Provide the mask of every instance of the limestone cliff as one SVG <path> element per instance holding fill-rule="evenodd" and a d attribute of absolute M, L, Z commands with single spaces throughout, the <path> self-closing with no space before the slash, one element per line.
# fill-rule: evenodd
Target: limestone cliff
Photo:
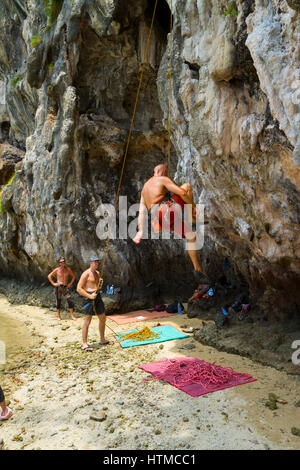
<path fill-rule="evenodd" d="M 299 186 L 299 127 L 300 109 L 299 90 L 300 28 L 299 3 L 272 0 L 238 1 L 234 4 L 220 1 L 176 2 L 174 13 L 174 50 L 173 141 L 179 158 L 178 174 L 188 178 L 197 186 L 200 199 L 205 202 L 210 223 L 210 233 L 216 243 L 219 253 L 228 256 L 247 280 L 253 293 L 262 298 L 265 305 L 272 313 L 296 311 L 299 304 Z M 168 61 L 167 52 L 161 64 L 158 80 L 161 104 L 166 116 L 167 103 L 164 97 L 164 75 Z"/>
<path fill-rule="evenodd" d="M 43 279 L 63 252 L 77 272 L 85 268 L 89 254 L 104 253 L 105 242 L 96 237 L 97 209 L 100 203 L 114 202 L 138 81 L 141 64 L 146 63 L 145 72 L 121 194 L 127 195 L 129 203 L 137 202 L 142 184 L 152 173 L 153 165 L 166 160 L 168 105 L 168 73 L 171 36 L 169 32 L 170 1 L 159 0 L 149 55 L 145 58 L 145 45 L 154 4 L 154 0 L 4 0 L 0 6 L 0 127 L 1 159 L 7 167 L 7 153 L 14 156 L 14 163 L 18 164 L 13 182 L 2 190 L 0 224 L 1 273 Z M 178 183 L 187 180 L 193 184 L 197 202 L 205 202 L 206 216 L 210 222 L 202 256 L 204 265 L 212 277 L 220 277 L 223 258 L 231 259 L 232 272 L 247 280 L 252 293 L 272 312 L 274 302 L 282 313 L 297 311 L 300 300 L 298 285 L 300 270 L 299 128 L 300 106 L 299 46 L 300 24 L 299 2 L 295 0 L 249 0 L 230 2 L 223 0 L 173 0 L 172 66 L 173 70 L 172 115 L 172 169 Z M 181 241 L 146 241 L 138 248 L 129 240 L 113 240 L 106 268 L 107 280 L 121 285 L 154 283 L 177 278 L 190 268 Z M 11 175 L 1 176 L 0 184 L 5 184 Z"/>

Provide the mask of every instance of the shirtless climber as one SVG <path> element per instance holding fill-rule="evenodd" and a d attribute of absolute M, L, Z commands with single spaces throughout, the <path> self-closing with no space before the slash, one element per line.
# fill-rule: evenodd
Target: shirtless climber
<path fill-rule="evenodd" d="M 77 320 L 74 315 L 74 305 L 71 299 L 70 289 L 76 278 L 75 274 L 73 272 L 70 268 L 66 266 L 65 258 L 62 257 L 58 260 L 59 266 L 51 272 L 48 276 L 49 281 L 55 288 L 55 294 L 57 306 L 57 311 L 58 319 L 61 320 L 61 316 L 60 312 L 62 296 L 65 296 L 69 307 L 71 319 L 73 320 Z M 56 275 L 57 280 L 56 282 L 52 279 Z M 70 275 L 72 278 L 69 283 L 69 279 Z"/>
<path fill-rule="evenodd" d="M 138 231 L 133 240 L 137 245 L 141 242 L 143 235 L 143 229 L 146 209 L 152 212 L 153 221 L 152 221 L 154 232 L 160 231 L 164 228 L 170 229 L 182 237 L 187 239 L 187 243 L 188 253 L 193 264 L 194 270 L 194 275 L 198 283 L 210 283 L 204 272 L 198 260 L 198 255 L 196 247 L 196 235 L 193 231 L 191 225 L 183 221 L 183 213 L 185 204 L 188 204 L 188 218 L 190 223 L 196 220 L 196 206 L 194 202 L 192 188 L 189 183 L 185 183 L 179 188 L 171 179 L 166 176 L 167 168 L 163 163 L 154 168 L 154 176 L 149 179 L 144 185 L 141 194 L 138 223 Z M 168 191 L 173 193 L 170 200 L 167 196 Z M 166 227 L 165 222 L 169 216 L 169 225 Z M 171 208 L 171 213 L 167 210 Z"/>
<path fill-rule="evenodd" d="M 77 286 L 77 292 L 84 297 L 84 306 L 83 306 L 85 317 L 83 325 L 82 334 L 83 344 L 82 349 L 86 351 L 93 351 L 93 348 L 89 347 L 87 342 L 88 330 L 93 316 L 97 315 L 99 320 L 100 345 L 103 346 L 112 344 L 114 343 L 105 339 L 105 324 L 106 320 L 105 311 L 105 307 L 100 294 L 99 290 L 97 291 L 98 286 L 99 286 L 100 274 L 98 270 L 99 264 L 99 259 L 96 257 L 90 257 L 89 262 L 90 266 L 81 276 Z"/>

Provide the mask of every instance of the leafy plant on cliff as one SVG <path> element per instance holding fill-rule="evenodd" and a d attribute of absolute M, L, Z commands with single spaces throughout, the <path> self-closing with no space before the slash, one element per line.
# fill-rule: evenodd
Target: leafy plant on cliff
<path fill-rule="evenodd" d="M 64 0 L 43 0 L 45 7 L 46 14 L 48 18 L 48 23 L 46 29 L 49 29 L 51 26 L 56 20 L 61 10 Z"/>
<path fill-rule="evenodd" d="M 0 210 L 1 214 L 4 214 L 5 212 L 2 207 L 2 203 L 1 205 L 2 199 L 2 193 L 5 187 L 6 187 L 12 184 L 13 181 L 15 176 L 15 173 L 14 173 L 7 183 L 7 184 L 3 186 L 0 192 Z"/>
<path fill-rule="evenodd" d="M 234 2 L 230 2 L 227 8 L 223 13 L 221 16 L 224 18 L 229 15 L 233 17 L 237 16 L 237 6 L 235 2 L 233 1 Z"/>
<path fill-rule="evenodd" d="M 15 88 L 16 84 L 22 80 L 23 76 L 23 74 L 18 74 L 11 80 L 10 85 L 11 83 L 11 88 Z"/>
<path fill-rule="evenodd" d="M 30 45 L 31 45 L 32 48 L 36 47 L 39 43 L 40 45 L 41 39 L 41 37 L 36 35 L 33 35 L 31 41 Z"/>

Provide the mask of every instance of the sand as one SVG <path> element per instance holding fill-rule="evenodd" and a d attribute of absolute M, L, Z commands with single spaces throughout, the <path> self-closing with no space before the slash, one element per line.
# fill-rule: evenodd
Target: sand
<path fill-rule="evenodd" d="M 300 427 L 300 378 L 256 363 L 249 359 L 215 350 L 194 340 L 192 335 L 188 338 L 169 342 L 123 349 L 115 342 L 112 346 L 98 347 L 98 321 L 95 317 L 90 325 L 89 342 L 96 348 L 90 353 L 81 351 L 81 329 L 83 318 L 77 313 L 78 321 L 71 321 L 67 312 L 63 312 L 61 321 L 57 320 L 55 312 L 46 309 L 24 305 L 10 305 L 5 297 L 0 297 L 0 324 L 9 324 L 8 328 L 0 330 L 0 340 L 7 342 L 7 364 L 2 366 L 1 383 L 14 414 L 10 420 L 0 424 L 0 441 L 5 449 L 129 449 L 161 450 L 240 449 L 300 449 L 300 437 L 291 434 L 291 427 Z M 151 377 L 137 365 L 177 356 L 192 356 L 232 368 L 237 371 L 251 374 L 258 381 L 194 398 L 164 382 L 144 379 Z M 117 333 L 146 325 L 153 328 L 157 323 L 202 328 L 202 321 L 198 319 L 188 319 L 185 315 L 119 326 L 108 320 L 107 324 Z M 265 404 L 271 392 L 286 400 L 287 404 L 277 404 L 278 410 L 271 411 Z M 107 327 L 107 339 L 113 339 L 113 332 Z"/>

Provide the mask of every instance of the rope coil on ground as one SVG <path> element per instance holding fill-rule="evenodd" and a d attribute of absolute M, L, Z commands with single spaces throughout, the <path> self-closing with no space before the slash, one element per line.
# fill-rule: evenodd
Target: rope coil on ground
<path fill-rule="evenodd" d="M 119 338 L 123 341 L 129 340 L 140 341 L 150 340 L 161 337 L 160 336 L 160 335 L 149 328 L 148 327 L 144 327 L 144 328 L 133 333 L 120 333 L 118 334 Z"/>
<path fill-rule="evenodd" d="M 198 384 L 205 388 L 214 387 L 220 387 L 225 385 L 234 379 L 242 377 L 249 378 L 248 374 L 244 374 L 233 371 L 232 368 L 220 366 L 213 363 L 199 362 L 191 362 L 183 360 L 184 361 L 179 362 L 175 359 L 167 359 L 164 369 L 161 373 L 156 373 L 156 377 L 150 380 L 165 380 L 165 376 L 172 376 L 172 379 L 177 387 L 182 387 L 193 384 Z"/>

